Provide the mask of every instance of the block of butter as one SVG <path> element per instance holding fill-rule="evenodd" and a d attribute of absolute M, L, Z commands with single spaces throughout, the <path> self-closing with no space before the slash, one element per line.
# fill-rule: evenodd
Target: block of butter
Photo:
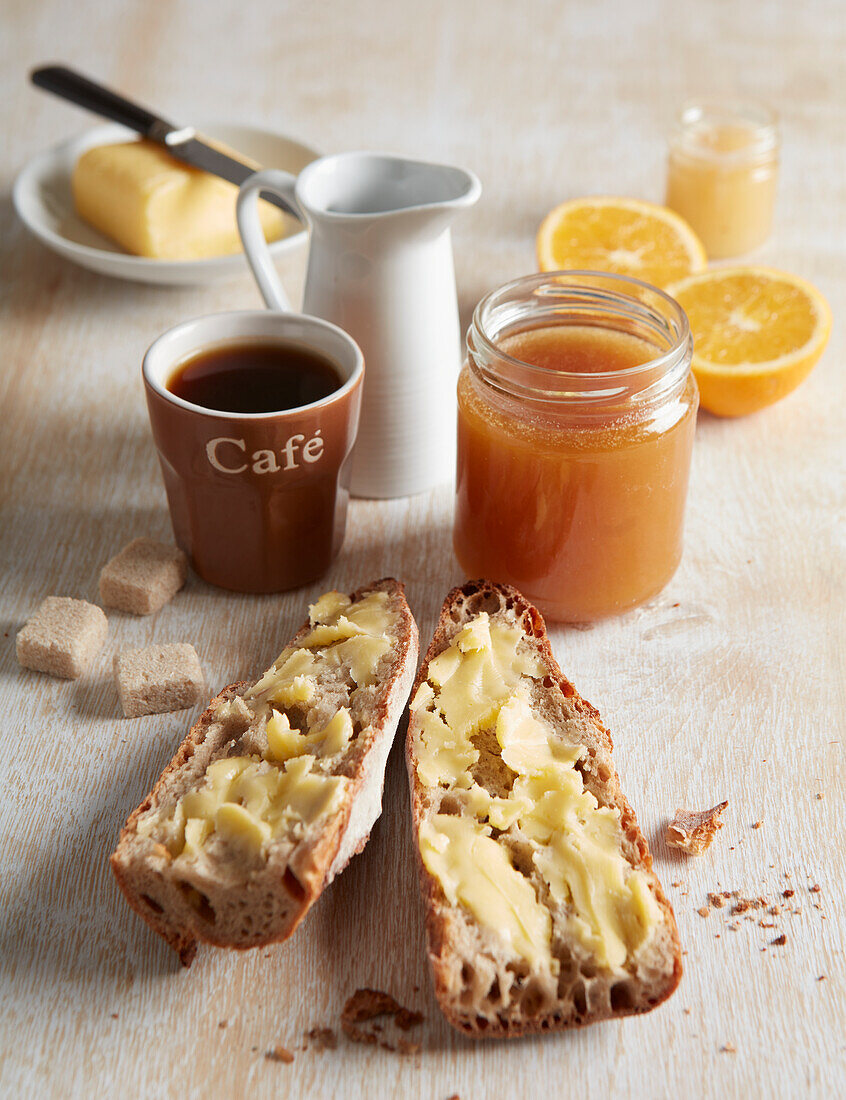
<path fill-rule="evenodd" d="M 139 139 L 131 142 L 94 146 L 81 155 L 72 174 L 72 190 L 76 210 L 84 220 L 130 253 L 150 258 L 169 260 L 197 260 L 241 251 L 235 213 L 237 186 L 175 160 L 157 144 Z M 294 222 L 269 203 L 259 201 L 261 221 L 268 242 L 280 238 Z M 232 152 L 219 144 L 221 151 Z"/>

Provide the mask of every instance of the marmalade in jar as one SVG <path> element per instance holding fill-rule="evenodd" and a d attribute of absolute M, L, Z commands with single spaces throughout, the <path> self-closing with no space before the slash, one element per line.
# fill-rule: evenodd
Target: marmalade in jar
<path fill-rule="evenodd" d="M 633 280 L 579 273 L 523 279 L 488 297 L 478 308 L 468 339 L 468 358 L 458 382 L 458 461 L 454 548 L 466 573 L 516 585 L 550 620 L 589 621 L 628 610 L 655 595 L 670 580 L 681 559 L 683 520 L 698 397 L 690 369 L 690 337 L 683 311 L 661 292 Z M 515 296 L 531 296 L 524 311 L 515 305 Z M 544 295 L 536 295 L 522 283 L 543 285 Z M 633 285 L 640 297 L 628 299 Z M 573 287 L 581 291 L 571 303 Z"/>
<path fill-rule="evenodd" d="M 759 104 L 702 101 L 688 103 L 681 112 L 669 144 L 666 204 L 686 219 L 701 239 L 709 258 L 716 259 L 742 255 L 760 246 L 770 234 L 775 206 L 779 153 L 779 138 L 775 116 L 766 108 Z"/>

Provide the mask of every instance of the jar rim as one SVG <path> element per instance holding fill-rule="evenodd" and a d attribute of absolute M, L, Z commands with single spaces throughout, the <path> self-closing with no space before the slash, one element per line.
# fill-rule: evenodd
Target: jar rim
<path fill-rule="evenodd" d="M 521 277 L 504 284 L 485 295 L 476 306 L 467 339 L 468 352 L 475 355 L 481 349 L 488 359 L 509 365 L 524 374 L 535 375 L 538 382 L 555 380 L 557 384 L 553 390 L 540 385 L 510 384 L 497 372 L 497 384 L 515 396 L 544 401 L 600 401 L 617 399 L 638 380 L 653 380 L 646 388 L 652 391 L 659 382 L 662 392 L 676 381 L 675 375 L 680 372 L 686 376 L 692 351 L 692 339 L 688 319 L 681 305 L 667 293 L 647 282 L 619 274 L 586 270 L 560 270 Z M 511 355 L 496 344 L 488 333 L 492 310 L 516 292 L 526 292 L 547 302 L 560 301 L 562 306 L 581 306 L 607 310 L 608 325 L 596 326 L 612 328 L 611 318 L 637 320 L 663 330 L 668 342 L 666 350 L 640 364 L 611 371 L 561 371 L 531 363 Z M 661 314 L 647 302 L 652 296 L 663 306 L 668 317 Z M 635 292 L 626 295 L 625 288 Z"/>
<path fill-rule="evenodd" d="M 701 97 L 684 100 L 677 113 L 670 143 L 687 155 L 720 164 L 734 164 L 771 155 L 779 146 L 778 116 L 774 110 L 762 102 L 753 99 L 737 98 Z M 718 149 L 702 140 L 703 136 L 716 127 L 733 125 L 744 128 L 750 132 L 750 141 L 736 149 Z"/>

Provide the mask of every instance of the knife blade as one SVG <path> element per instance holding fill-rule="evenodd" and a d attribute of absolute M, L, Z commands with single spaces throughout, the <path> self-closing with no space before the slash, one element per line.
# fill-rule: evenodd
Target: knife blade
<path fill-rule="evenodd" d="M 203 141 L 194 128 L 176 126 L 153 112 L 65 66 L 51 65 L 32 70 L 31 79 L 33 84 L 98 115 L 122 124 L 163 147 L 174 157 L 184 163 L 222 178 L 238 186 L 257 171 L 257 167 L 247 164 Z M 262 191 L 260 196 L 301 222 L 303 217 L 289 203 L 274 193 Z"/>

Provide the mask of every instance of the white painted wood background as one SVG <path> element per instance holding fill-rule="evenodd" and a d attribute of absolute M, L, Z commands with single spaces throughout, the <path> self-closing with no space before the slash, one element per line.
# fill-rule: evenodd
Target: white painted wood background
<path fill-rule="evenodd" d="M 0 9 L 0 292 L 3 310 L 0 343 L 0 636 L 0 1093 L 10 1097 L 486 1097 L 724 1097 L 844 1095 L 844 525 L 844 290 L 846 286 L 846 10 L 840 0 L 663 2 L 276 2 L 118 0 L 94 6 L 54 0 L 5 0 Z M 737 92 L 760 96 L 782 112 L 784 155 L 776 232 L 759 258 L 815 280 L 833 302 L 836 321 L 826 358 L 797 393 L 767 412 L 734 424 L 702 416 L 698 426 L 683 565 L 668 589 L 647 608 L 591 629 L 552 631 L 561 666 L 612 727 L 623 785 L 652 840 L 677 804 L 698 809 L 729 798 L 725 827 L 708 856 L 688 863 L 655 840 L 656 867 L 676 908 L 687 968 L 678 994 L 652 1015 L 543 1039 L 476 1045 L 453 1034 L 435 1009 L 426 969 L 403 768 L 396 752 L 389 765 L 384 814 L 369 844 L 286 945 L 242 955 L 204 949 L 188 974 L 120 899 L 106 863 L 120 826 L 172 753 L 192 715 L 122 720 L 108 672 L 115 650 L 153 640 L 194 642 L 213 687 L 256 673 L 275 655 L 318 587 L 350 587 L 390 572 L 405 580 L 425 639 L 447 588 L 462 577 L 450 551 L 451 489 L 403 501 L 354 504 L 345 549 L 324 584 L 286 597 L 240 598 L 191 581 L 181 596 L 150 620 L 110 614 L 110 639 L 91 677 L 72 685 L 17 668 L 14 633 L 47 593 L 96 598 L 97 571 L 108 557 L 136 534 L 168 537 L 169 525 L 142 397 L 139 362 L 149 340 L 181 318 L 260 302 L 248 276 L 218 289 L 159 290 L 96 277 L 60 261 L 27 236 L 10 209 L 12 175 L 31 155 L 87 125 L 86 117 L 27 86 L 28 67 L 55 59 L 74 63 L 181 121 L 211 115 L 272 126 L 331 150 L 370 147 L 456 161 L 477 171 L 486 187 L 481 204 L 455 226 L 456 261 L 463 320 L 483 291 L 534 268 L 533 232 L 547 209 L 567 197 L 600 192 L 662 197 L 664 130 L 684 95 Z M 336 1025 L 345 998 L 364 985 L 382 988 L 426 1014 L 415 1059 L 345 1043 L 322 1054 L 298 1051 L 305 1029 Z M 755 896 L 794 888 L 797 914 L 779 916 L 775 930 L 696 913 L 717 885 Z M 297 1051 L 293 1065 L 268 1063 L 262 1053 L 279 1042 Z M 302 254 L 286 261 L 283 274 L 299 289 Z"/>

